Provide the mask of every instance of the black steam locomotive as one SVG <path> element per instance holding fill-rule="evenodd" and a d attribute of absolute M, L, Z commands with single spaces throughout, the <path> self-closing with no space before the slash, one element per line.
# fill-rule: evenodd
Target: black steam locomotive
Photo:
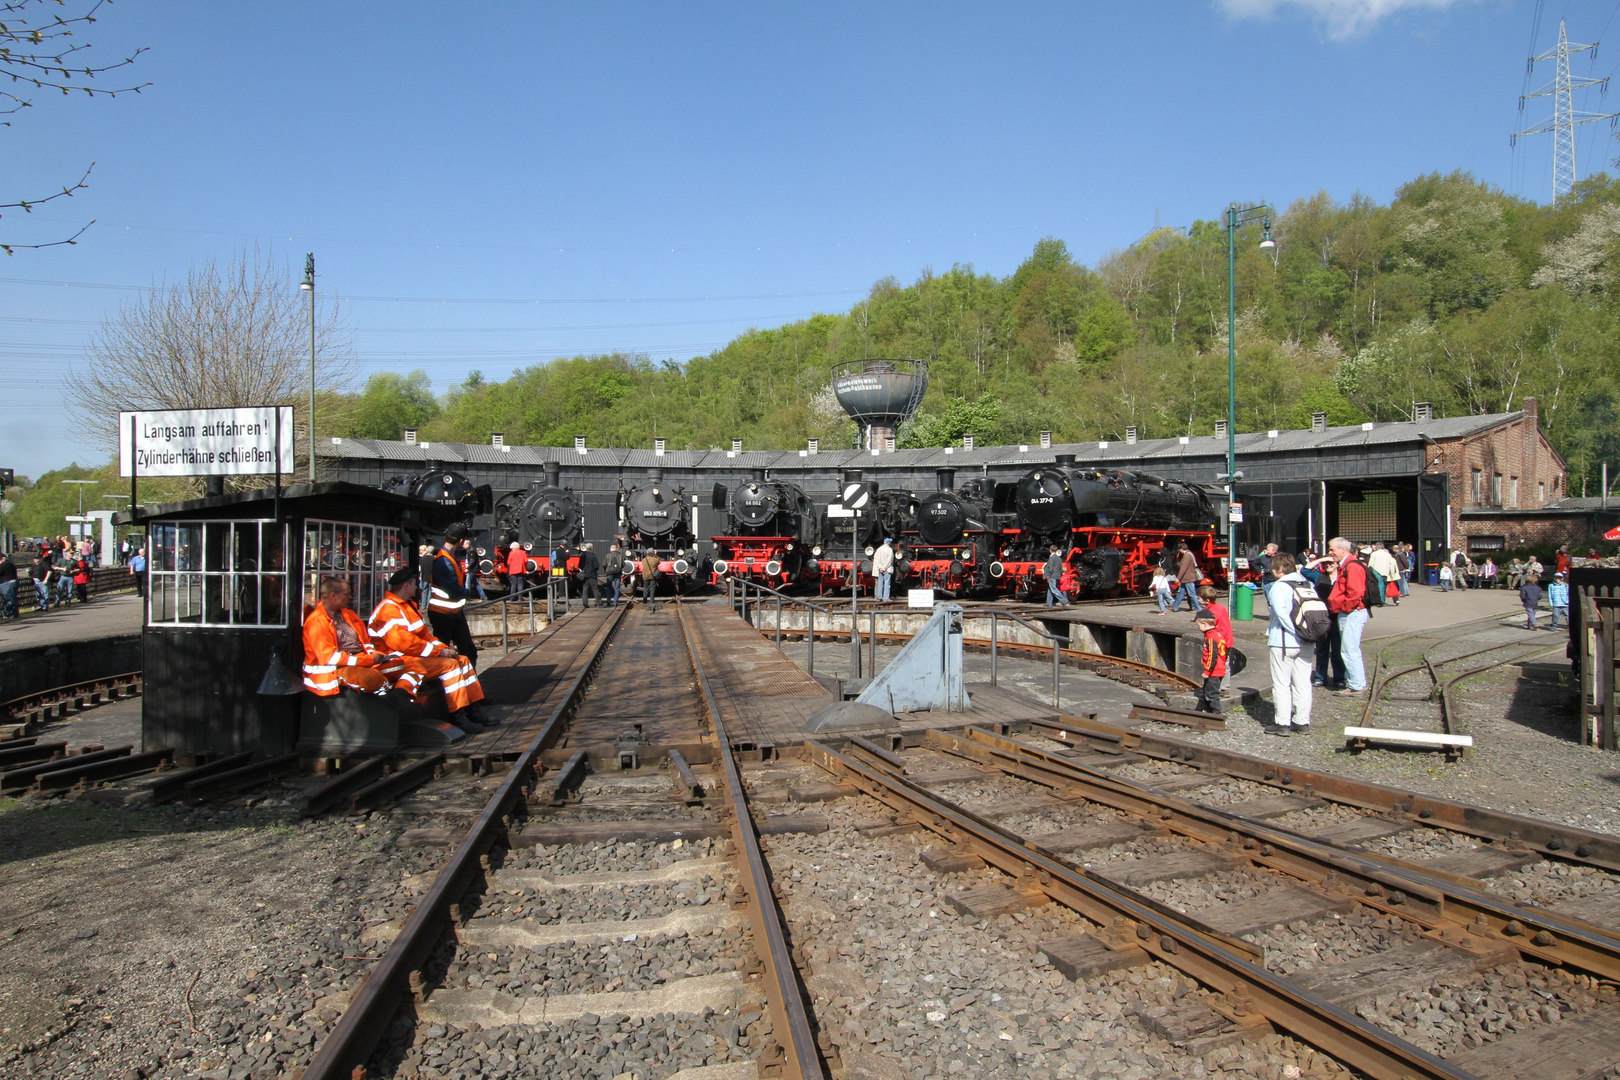
<path fill-rule="evenodd" d="M 726 513 L 726 534 L 712 537 L 717 549 L 712 568 L 715 583 L 725 576 L 746 577 L 779 589 L 800 580 L 806 558 L 818 539 L 820 525 L 816 506 L 800 487 L 794 484 L 767 480 L 762 468 L 730 494 L 722 483 L 714 486 L 711 503 L 714 510 Z"/>
<path fill-rule="evenodd" d="M 1054 544 L 1065 554 L 1067 590 L 1071 597 L 1141 591 L 1165 552 L 1183 540 L 1217 580 L 1225 579 L 1219 561 L 1216 489 L 1131 471 L 1077 468 L 1071 455 L 1059 455 L 1054 465 L 1032 470 L 1016 483 L 997 485 L 997 505 L 1016 514 L 1016 529 L 995 572 L 1015 595 L 1031 599 L 1047 590 L 1042 568 Z"/>
<path fill-rule="evenodd" d="M 914 495 L 910 525 L 906 532 L 909 579 L 952 596 L 995 588 L 993 569 L 1001 549 L 1002 533 L 1000 521 L 994 510 L 994 485 L 984 478 L 974 478 L 954 488 L 955 469 L 937 469 L 938 490 Z"/>

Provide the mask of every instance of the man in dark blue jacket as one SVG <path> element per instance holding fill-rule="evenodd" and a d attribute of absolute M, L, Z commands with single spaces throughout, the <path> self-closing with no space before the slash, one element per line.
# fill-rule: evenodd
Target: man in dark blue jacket
<path fill-rule="evenodd" d="M 455 647 L 458 653 L 476 666 L 478 650 L 472 639 L 464 612 L 467 599 L 477 594 L 469 587 L 466 552 L 471 546 L 470 533 L 466 525 L 458 524 L 447 530 L 443 543 L 433 556 L 428 613 L 435 637 Z"/>

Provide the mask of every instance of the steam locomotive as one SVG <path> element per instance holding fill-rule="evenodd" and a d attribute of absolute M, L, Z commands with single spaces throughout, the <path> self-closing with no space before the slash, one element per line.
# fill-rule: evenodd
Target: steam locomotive
<path fill-rule="evenodd" d="M 867 508 L 859 514 L 846 516 L 832 512 L 830 507 L 822 510 L 819 519 L 819 539 L 804 567 L 804 582 L 815 584 L 819 592 L 847 592 L 853 585 L 869 592 L 873 584 L 871 557 L 884 538 L 899 539 L 911 512 L 911 493 L 899 490 L 880 490 Z M 861 470 L 845 470 L 842 481 L 844 487 L 861 482 Z M 896 579 L 905 573 L 905 559 L 896 557 Z"/>
<path fill-rule="evenodd" d="M 909 528 L 905 532 L 910 572 L 901 579 L 952 596 L 989 592 L 996 584 L 992 571 L 1002 547 L 1002 521 L 994 511 L 994 485 L 983 477 L 970 480 L 954 489 L 955 469 L 937 469 L 937 491 L 915 494 Z"/>
<path fill-rule="evenodd" d="M 704 560 L 696 549 L 685 489 L 664 483 L 661 470 L 650 470 L 645 483 L 621 490 L 618 501 L 620 522 L 623 527 L 627 551 L 654 550 L 660 555 L 659 571 L 678 593 L 698 580 L 705 580 Z"/>
<path fill-rule="evenodd" d="M 1004 591 L 1023 599 L 1039 598 L 1047 590 L 1042 568 L 1053 544 L 1063 552 L 1073 595 L 1095 596 L 1144 591 L 1155 566 L 1162 562 L 1166 550 L 1184 540 L 1217 582 L 1224 584 L 1225 572 L 1221 565 L 1216 504 L 1221 497 L 1219 489 L 1160 478 L 1139 472 L 1077 468 L 1072 455 L 1058 455 L 1055 464 L 1032 470 L 1014 484 L 997 484 L 996 503 L 1014 513 L 1017 527 L 1010 531 L 1000 562 L 990 567 Z"/>
<path fill-rule="evenodd" d="M 723 484 L 714 485 L 711 502 L 714 511 L 725 513 L 726 533 L 712 537 L 717 550 L 712 566 L 712 581 L 717 584 L 725 576 L 748 578 L 778 589 L 800 582 L 810 550 L 819 540 L 819 524 L 816 506 L 798 485 L 767 480 L 763 469 L 758 469 L 731 494 Z"/>

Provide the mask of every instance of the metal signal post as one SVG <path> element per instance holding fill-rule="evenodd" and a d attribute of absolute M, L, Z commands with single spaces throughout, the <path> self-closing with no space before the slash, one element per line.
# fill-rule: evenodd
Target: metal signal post
<path fill-rule="evenodd" d="M 1259 246 L 1263 250 L 1273 250 L 1277 246 L 1270 236 L 1271 208 L 1264 204 L 1241 208 L 1233 202 L 1227 209 L 1229 280 L 1228 342 L 1229 362 L 1228 375 L 1229 403 L 1227 425 L 1227 471 L 1219 479 L 1225 483 L 1228 495 L 1227 522 L 1227 582 L 1229 591 L 1235 587 L 1237 572 L 1237 531 L 1231 508 L 1237 497 L 1234 486 L 1241 475 L 1236 469 L 1235 458 L 1236 451 L 1235 324 L 1236 289 L 1235 276 L 1235 236 L 1241 226 L 1257 220 L 1263 222 L 1263 238 Z"/>

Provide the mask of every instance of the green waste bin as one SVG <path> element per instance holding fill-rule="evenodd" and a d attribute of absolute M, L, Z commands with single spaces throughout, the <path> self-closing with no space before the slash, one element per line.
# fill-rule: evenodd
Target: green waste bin
<path fill-rule="evenodd" d="M 1239 585 L 1233 590 L 1232 599 L 1233 607 L 1232 616 L 1235 621 L 1253 621 L 1254 615 L 1255 589 L 1253 585 L 1245 583 Z"/>

